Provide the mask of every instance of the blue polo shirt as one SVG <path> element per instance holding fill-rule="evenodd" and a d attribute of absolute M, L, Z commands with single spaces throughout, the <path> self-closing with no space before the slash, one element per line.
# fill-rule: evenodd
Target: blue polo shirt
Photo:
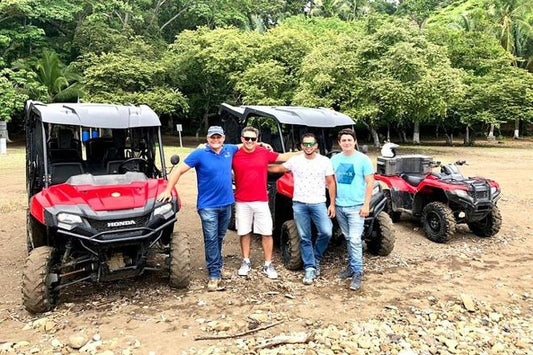
<path fill-rule="evenodd" d="M 225 206 L 234 203 L 234 197 L 232 189 L 232 176 L 231 172 L 232 166 L 232 158 L 239 148 L 235 145 L 225 144 L 219 154 L 216 153 L 208 146 L 194 150 L 184 161 L 185 164 L 192 168 L 196 169 L 198 191 L 197 204 L 197 209 L 213 208 Z"/>

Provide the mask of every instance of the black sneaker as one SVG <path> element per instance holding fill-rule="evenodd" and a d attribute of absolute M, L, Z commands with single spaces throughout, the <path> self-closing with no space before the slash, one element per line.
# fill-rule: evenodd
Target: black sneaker
<path fill-rule="evenodd" d="M 348 266 L 347 268 L 342 271 L 339 275 L 339 278 L 343 280 L 347 279 L 353 276 L 354 274 L 353 270 Z"/>
<path fill-rule="evenodd" d="M 350 289 L 356 291 L 360 290 L 361 286 L 362 279 L 362 275 L 358 274 L 354 274 L 352 278 L 352 280 L 350 284 Z"/>

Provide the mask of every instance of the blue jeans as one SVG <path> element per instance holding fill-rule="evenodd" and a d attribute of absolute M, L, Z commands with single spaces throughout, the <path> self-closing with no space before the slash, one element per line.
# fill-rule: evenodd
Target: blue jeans
<path fill-rule="evenodd" d="M 365 218 L 360 216 L 359 213 L 362 205 L 357 206 L 345 207 L 340 206 L 336 206 L 336 218 L 340 228 L 347 241 L 347 245 L 349 266 L 354 273 L 362 275 L 363 271 L 362 242 L 362 234 L 364 230 L 364 224 Z"/>
<path fill-rule="evenodd" d="M 221 253 L 223 241 L 228 227 L 231 214 L 231 205 L 221 207 L 209 208 L 197 210 L 201 220 L 204 239 L 205 256 L 208 275 L 211 278 L 221 278 L 221 271 L 223 264 L 222 253 Z"/>
<path fill-rule="evenodd" d="M 324 203 L 310 204 L 293 201 L 293 209 L 295 222 L 300 236 L 300 248 L 304 269 L 309 268 L 316 268 L 320 262 L 332 236 L 332 222 L 328 216 L 326 204 Z M 317 238 L 313 249 L 311 221 L 314 223 L 317 229 Z"/>

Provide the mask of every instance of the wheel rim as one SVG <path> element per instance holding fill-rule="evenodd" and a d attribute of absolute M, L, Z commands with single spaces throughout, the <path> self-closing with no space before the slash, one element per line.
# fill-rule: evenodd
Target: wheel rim
<path fill-rule="evenodd" d="M 427 219 L 428 225 L 430 229 L 434 232 L 438 232 L 441 228 L 441 221 L 438 215 L 437 214 L 432 212 L 433 213 L 428 214 Z"/>

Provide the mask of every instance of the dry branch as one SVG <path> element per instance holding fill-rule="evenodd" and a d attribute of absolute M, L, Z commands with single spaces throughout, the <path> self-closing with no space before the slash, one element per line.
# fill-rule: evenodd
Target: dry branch
<path fill-rule="evenodd" d="M 279 321 L 274 323 L 260 327 L 247 331 L 235 334 L 215 336 L 207 336 L 195 337 L 194 340 L 196 341 L 201 340 L 205 340 L 222 339 L 235 338 L 247 335 L 263 330 L 273 327 L 282 323 L 283 323 L 283 321 Z"/>

